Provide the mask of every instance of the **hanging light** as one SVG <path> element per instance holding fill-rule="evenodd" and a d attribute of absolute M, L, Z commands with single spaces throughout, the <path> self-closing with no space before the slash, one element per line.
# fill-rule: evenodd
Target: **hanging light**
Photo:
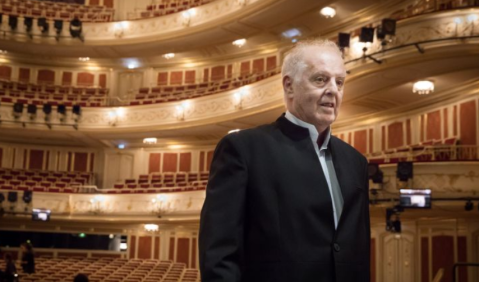
<path fill-rule="evenodd" d="M 166 59 L 170 59 L 175 57 L 175 53 L 166 53 L 168 54 L 165 54 L 162 56 Z"/>
<path fill-rule="evenodd" d="M 416 93 L 420 95 L 431 94 L 429 93 L 434 92 L 434 83 L 430 81 L 424 80 L 426 81 L 417 81 L 413 86 L 413 93 Z"/>
<path fill-rule="evenodd" d="M 156 224 L 145 224 L 144 227 L 146 231 L 151 232 L 157 232 L 159 230 L 159 226 Z"/>
<path fill-rule="evenodd" d="M 232 44 L 240 48 L 245 45 L 246 41 L 246 39 L 242 38 L 244 39 L 239 39 L 232 42 Z"/>
<path fill-rule="evenodd" d="M 144 138 L 143 141 L 144 144 L 156 144 L 157 142 L 157 138 Z"/>
<path fill-rule="evenodd" d="M 79 57 L 79 61 L 85 62 L 90 60 L 90 58 L 88 57 Z"/>
<path fill-rule="evenodd" d="M 336 10 L 333 8 L 328 6 L 323 8 L 322 8 L 320 12 L 321 14 L 322 15 L 326 18 L 333 18 L 336 14 Z"/>

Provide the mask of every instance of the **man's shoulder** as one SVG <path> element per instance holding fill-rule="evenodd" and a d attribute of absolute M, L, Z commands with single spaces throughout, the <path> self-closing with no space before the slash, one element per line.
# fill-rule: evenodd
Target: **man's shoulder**
<path fill-rule="evenodd" d="M 354 157 L 352 158 L 357 158 L 364 162 L 367 162 L 367 158 L 355 148 L 349 144 L 339 138 L 332 135 L 331 136 L 331 141 L 334 142 L 335 146 L 336 147 L 345 154 Z"/>

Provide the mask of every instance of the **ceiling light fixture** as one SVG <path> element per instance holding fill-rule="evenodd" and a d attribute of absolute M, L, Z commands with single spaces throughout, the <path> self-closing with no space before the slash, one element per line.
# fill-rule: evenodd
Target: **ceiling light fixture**
<path fill-rule="evenodd" d="M 320 12 L 321 14 L 322 15 L 326 18 L 333 18 L 336 14 L 336 10 L 333 8 L 328 6 L 323 8 L 322 8 Z"/>
<path fill-rule="evenodd" d="M 166 53 L 168 54 L 164 54 L 163 57 L 166 59 L 171 59 L 175 57 L 175 53 Z"/>
<path fill-rule="evenodd" d="M 9 53 L 5 50 L 0 50 L 0 54 L 6 54 Z"/>
<path fill-rule="evenodd" d="M 239 39 L 232 42 L 232 44 L 238 47 L 239 48 L 240 48 L 245 45 L 246 41 L 246 39 L 242 38 L 244 39 Z"/>
<path fill-rule="evenodd" d="M 143 141 L 144 144 L 156 144 L 157 142 L 157 138 L 144 138 Z"/>
<path fill-rule="evenodd" d="M 425 80 L 423 81 L 417 81 L 413 86 L 413 93 L 416 93 L 420 95 L 426 95 L 431 93 L 434 92 L 434 83 L 431 81 Z"/>
<path fill-rule="evenodd" d="M 151 232 L 157 232 L 159 230 L 159 226 L 156 224 L 145 224 L 144 227 L 146 231 Z"/>
<path fill-rule="evenodd" d="M 79 59 L 78 57 L 79 61 L 85 62 L 90 60 L 90 58 L 88 57 L 79 57 Z"/>

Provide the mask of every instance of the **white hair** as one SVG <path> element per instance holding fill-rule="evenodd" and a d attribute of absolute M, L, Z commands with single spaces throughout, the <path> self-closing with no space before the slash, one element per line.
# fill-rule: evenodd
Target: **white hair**
<path fill-rule="evenodd" d="M 287 52 L 284 58 L 282 68 L 282 78 L 289 76 L 293 81 L 297 81 L 299 77 L 307 66 L 304 59 L 304 49 L 309 47 L 313 47 L 328 48 L 338 52 L 338 53 L 342 58 L 342 53 L 338 47 L 335 43 L 329 40 L 319 39 L 313 39 L 301 41 L 295 44 L 292 49 Z"/>

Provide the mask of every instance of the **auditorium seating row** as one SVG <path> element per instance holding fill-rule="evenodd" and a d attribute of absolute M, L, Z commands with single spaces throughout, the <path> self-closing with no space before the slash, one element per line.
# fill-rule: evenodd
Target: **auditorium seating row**
<path fill-rule="evenodd" d="M 139 18 L 143 18 L 158 17 L 183 11 L 209 3 L 215 0 L 181 0 L 177 1 L 165 1 L 159 4 L 152 4 L 147 6 L 145 11 L 140 11 Z M 139 16 L 133 16 L 132 18 L 138 17 Z"/>
<path fill-rule="evenodd" d="M 7 90 L 0 90 L 0 101 L 4 103 L 15 103 L 28 104 L 41 105 L 45 104 L 56 105 L 62 104 L 66 106 L 71 106 L 76 104 L 85 107 L 93 107 L 104 106 L 106 102 L 105 95 L 101 94 L 95 95 L 74 95 L 58 94 L 38 93 L 18 92 Z"/>
<path fill-rule="evenodd" d="M 19 82 L 4 79 L 0 79 L 0 90 L 9 90 L 19 92 L 29 92 L 50 94 L 83 95 L 106 95 L 110 92 L 108 88 L 91 87 L 75 87 L 71 86 L 55 85 L 47 83 L 41 84 L 35 84 L 31 83 Z"/>
<path fill-rule="evenodd" d="M 34 170 L 15 169 L 7 168 L 0 168 L 0 178 L 6 180 L 19 180 L 24 181 L 28 180 L 41 181 L 54 181 L 60 180 L 69 183 L 77 180 L 81 182 L 83 179 L 84 185 L 89 185 L 94 184 L 94 174 L 91 172 L 84 172 L 74 171 L 70 172 L 64 171 L 56 171 Z"/>
<path fill-rule="evenodd" d="M 157 282 L 161 281 L 166 282 L 195 282 L 200 281 L 200 276 L 198 270 L 186 268 L 185 264 L 168 261 L 133 259 L 107 258 L 86 258 L 62 257 L 56 258 L 40 257 L 36 259 L 35 274 L 24 274 L 20 265 L 20 261 L 16 261 L 20 281 L 33 282 L 56 282 L 73 281 L 73 279 L 79 272 L 87 275 L 90 282 Z M 5 264 L 2 260 L 0 264 L 0 269 L 5 269 Z"/>
<path fill-rule="evenodd" d="M 264 79 L 279 73 L 278 69 L 273 70 L 258 74 L 254 74 L 221 81 L 217 81 L 186 85 L 157 87 L 149 88 L 140 88 L 139 91 L 129 103 L 131 105 L 135 105 L 159 103 L 182 100 L 201 97 L 239 88 L 239 87 L 253 83 Z"/>
<path fill-rule="evenodd" d="M 379 163 L 395 163 L 401 161 L 428 162 L 429 161 L 471 161 L 479 159 L 478 150 L 478 146 L 459 145 L 459 140 L 455 137 L 442 140 L 429 140 L 422 142 L 419 144 L 411 145 L 398 148 L 385 150 L 381 152 L 378 152 L 367 155 L 370 162 Z"/>
<path fill-rule="evenodd" d="M 45 18 L 55 20 L 62 20 L 69 21 L 76 17 L 82 21 L 87 22 L 106 22 L 113 21 L 114 9 L 100 6 L 90 6 L 75 4 L 70 4 L 57 2 L 41 1 L 27 1 L 2 0 L 0 3 L 0 10 L 3 15 L 8 15 L 37 18 Z"/>
<path fill-rule="evenodd" d="M 161 174 L 157 173 L 148 174 L 144 174 L 140 175 L 138 179 L 125 179 L 123 183 L 127 185 L 130 184 L 166 184 L 191 183 L 195 183 L 199 181 L 208 181 L 209 176 L 209 172 L 177 172 L 176 173 L 170 172 L 165 172 Z"/>

